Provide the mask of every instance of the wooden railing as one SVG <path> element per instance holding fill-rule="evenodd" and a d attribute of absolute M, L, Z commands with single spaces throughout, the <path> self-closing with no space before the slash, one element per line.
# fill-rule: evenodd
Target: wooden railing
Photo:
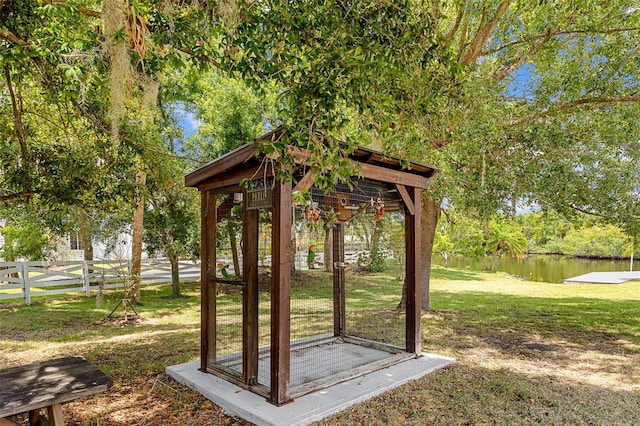
<path fill-rule="evenodd" d="M 83 293 L 89 298 L 92 292 L 96 292 L 102 283 L 102 289 L 111 289 L 128 287 L 130 280 L 130 261 L 96 260 L 98 261 L 44 261 L 0 262 L 0 300 L 17 299 L 23 299 L 26 305 L 30 305 L 32 297 L 65 294 Z M 171 267 L 168 259 L 144 259 L 141 265 L 141 285 L 171 281 Z M 194 280 L 200 278 L 200 262 L 186 261 L 179 261 L 179 275 L 181 280 Z"/>

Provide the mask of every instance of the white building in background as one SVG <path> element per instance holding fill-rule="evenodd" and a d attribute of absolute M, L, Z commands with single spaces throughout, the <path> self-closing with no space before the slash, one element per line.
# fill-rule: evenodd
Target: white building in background
<path fill-rule="evenodd" d="M 96 260 L 107 259 L 111 260 L 130 259 L 132 250 L 132 237 L 130 234 L 120 233 L 113 243 L 107 243 L 103 241 L 93 241 L 93 258 Z M 82 243 L 82 241 L 77 233 L 70 233 L 67 237 L 61 239 L 53 256 L 58 260 L 84 260 L 84 254 L 85 248 Z M 142 259 L 148 259 L 147 251 L 143 250 L 142 255 Z"/>
<path fill-rule="evenodd" d="M 84 260 L 84 247 L 82 246 L 82 242 L 78 237 L 78 233 L 72 233 L 64 237 L 59 237 L 55 252 L 51 254 L 52 260 Z"/>
<path fill-rule="evenodd" d="M 100 260 L 104 259 L 113 260 L 129 259 L 131 257 L 132 245 L 132 238 L 131 234 L 121 233 L 110 244 L 103 241 L 93 241 L 93 259 Z M 72 233 L 58 238 L 55 250 L 49 256 L 47 260 L 58 261 L 71 261 L 84 260 L 85 248 L 77 233 Z M 5 241 L 2 231 L 7 222 L 6 218 L 0 218 L 0 252 L 2 251 Z M 142 255 L 142 259 L 148 259 L 148 254 L 144 249 Z M 0 253 L 0 262 L 4 260 Z"/>

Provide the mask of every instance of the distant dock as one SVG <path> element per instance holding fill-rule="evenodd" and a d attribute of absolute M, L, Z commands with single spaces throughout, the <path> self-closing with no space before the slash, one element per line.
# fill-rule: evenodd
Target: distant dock
<path fill-rule="evenodd" d="M 570 278 L 564 280 L 564 283 L 575 284 L 620 284 L 632 280 L 640 280 L 640 271 L 614 271 L 610 272 L 594 272 Z"/>

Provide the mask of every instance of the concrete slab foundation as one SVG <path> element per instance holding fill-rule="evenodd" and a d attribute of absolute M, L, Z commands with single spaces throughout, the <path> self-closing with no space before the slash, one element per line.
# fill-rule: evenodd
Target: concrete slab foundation
<path fill-rule="evenodd" d="M 610 272 L 594 272 L 570 278 L 564 280 L 564 283 L 600 284 L 620 284 L 632 280 L 640 280 L 640 271 L 631 271 L 627 272 L 621 271 L 612 271 Z"/>
<path fill-rule="evenodd" d="M 232 415 L 245 419 L 260 426 L 266 425 L 283 426 L 305 425 L 329 416 L 358 403 L 422 377 L 438 369 L 454 363 L 455 359 L 438 355 L 424 353 L 418 358 L 413 358 L 344 382 L 304 395 L 281 407 L 277 407 L 267 402 L 265 398 L 228 382 L 214 375 L 198 371 L 200 362 L 198 361 L 167 367 L 165 372 L 177 381 L 194 389 Z"/>

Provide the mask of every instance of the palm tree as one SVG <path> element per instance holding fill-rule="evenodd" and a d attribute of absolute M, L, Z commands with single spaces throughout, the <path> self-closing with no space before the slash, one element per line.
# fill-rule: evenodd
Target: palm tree
<path fill-rule="evenodd" d="M 485 254 L 484 261 L 486 269 L 495 270 L 506 254 L 519 260 L 528 252 L 528 242 L 524 234 L 517 228 L 505 222 L 493 220 L 490 224 L 488 239 L 485 242 Z"/>

